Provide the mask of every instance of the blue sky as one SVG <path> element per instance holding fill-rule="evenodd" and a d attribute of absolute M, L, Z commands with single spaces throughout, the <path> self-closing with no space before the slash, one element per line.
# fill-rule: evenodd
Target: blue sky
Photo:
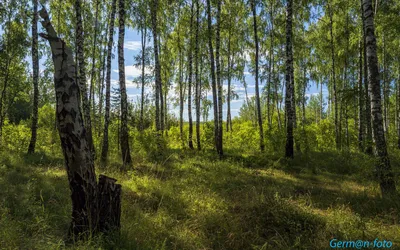
<path fill-rule="evenodd" d="M 141 69 L 133 66 L 134 62 L 134 56 L 141 51 L 141 39 L 140 34 L 135 30 L 127 27 L 125 34 L 125 43 L 124 47 L 125 59 L 125 69 L 127 89 L 128 99 L 133 102 L 137 101 L 140 96 L 140 89 L 132 82 L 133 78 L 141 75 Z M 232 117 L 238 116 L 240 108 L 243 104 L 245 100 L 245 93 L 243 85 L 237 81 L 231 81 L 235 92 L 239 95 L 239 100 L 231 100 L 231 111 Z M 112 62 L 112 69 L 111 82 L 112 86 L 117 87 L 118 85 L 118 61 L 116 46 L 114 46 L 113 52 L 115 56 Z M 249 73 L 245 67 L 245 74 L 248 87 L 248 94 L 249 98 L 255 95 L 255 84 L 254 77 Z M 307 92 L 307 96 L 318 94 L 319 90 L 314 83 L 311 82 Z M 179 107 L 170 102 L 169 105 L 169 110 L 174 113 L 178 118 L 179 112 Z M 225 120 L 227 111 L 227 105 L 224 103 L 223 112 L 224 121 Z M 186 103 L 184 113 L 184 119 L 187 120 L 188 118 L 187 104 Z M 146 87 L 145 92 L 151 96 L 153 91 L 150 87 Z M 209 119 L 213 119 L 213 112 L 211 108 L 209 115 Z M 207 93 L 209 99 L 212 100 L 211 90 Z M 114 45 L 117 43 L 117 31 L 114 38 Z M 326 86 L 323 90 L 325 98 L 327 94 Z M 25 59 L 31 64 L 30 55 Z M 173 90 L 170 90 L 170 98 L 174 95 Z M 45 58 L 41 58 L 41 67 L 43 68 L 42 64 L 45 60 Z M 224 85 L 224 89 L 227 90 L 227 83 L 225 80 Z M 260 90 L 264 87 L 264 81 L 260 85 Z M 152 42 L 148 42 L 146 46 L 152 46 Z M 2 35 L 3 31 L 0 27 L 0 35 Z M 41 30 L 40 23 L 39 24 L 39 31 Z M 192 119 L 195 119 L 194 115 Z"/>
<path fill-rule="evenodd" d="M 140 94 L 140 88 L 136 88 L 136 84 L 131 83 L 133 78 L 139 76 L 141 72 L 140 68 L 136 68 L 133 66 L 134 62 L 134 56 L 141 51 L 141 38 L 137 31 L 130 28 L 126 30 L 125 41 L 125 69 L 127 84 L 127 91 L 129 99 L 135 101 Z M 245 100 L 245 93 L 243 85 L 237 81 L 233 81 L 232 84 L 235 91 L 239 96 L 239 100 L 231 100 L 231 109 L 232 117 L 238 116 L 240 108 L 243 104 Z M 248 96 L 251 97 L 255 95 L 255 81 L 253 76 L 245 70 L 246 81 L 248 86 Z M 118 85 L 118 71 L 117 58 L 116 56 L 112 62 L 112 84 Z M 310 87 L 307 91 L 307 96 L 315 94 L 319 94 L 319 90 L 314 83 L 310 83 Z M 169 110 L 174 112 L 178 117 L 179 107 L 174 107 L 171 102 L 169 105 Z M 227 106 L 228 105 L 224 104 L 223 111 L 224 120 L 226 118 Z M 184 119 L 187 120 L 187 106 L 185 104 Z M 152 89 L 146 87 L 145 92 L 148 93 L 152 93 Z M 210 110 L 209 119 L 213 118 L 212 110 Z M 208 97 L 211 101 L 211 89 L 208 93 Z M 324 87 L 323 91 L 325 96 L 328 90 Z M 224 85 L 224 89 L 227 89 L 227 83 L 225 80 Z M 260 84 L 260 89 L 263 89 L 264 83 Z M 174 92 L 171 89 L 170 92 Z M 151 42 L 149 45 L 152 46 Z M 114 51 L 115 55 L 116 51 Z"/>

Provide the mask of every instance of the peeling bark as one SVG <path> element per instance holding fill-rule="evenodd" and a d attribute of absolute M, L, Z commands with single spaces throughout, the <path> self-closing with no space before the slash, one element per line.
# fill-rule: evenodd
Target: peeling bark
<path fill-rule="evenodd" d="M 56 115 L 60 139 L 71 192 L 72 208 L 72 219 L 69 231 L 69 236 L 75 239 L 84 239 L 91 236 L 94 233 L 107 231 L 112 228 L 99 224 L 99 215 L 107 214 L 100 219 L 102 220 L 113 220 L 116 227 L 111 227 L 115 229 L 119 228 L 120 210 L 114 208 L 120 207 L 120 187 L 110 191 L 111 195 L 105 196 L 101 196 L 102 192 L 99 193 L 94 166 L 86 136 L 86 129 L 84 125 L 80 104 L 80 91 L 75 72 L 75 64 L 72 50 L 66 46 L 65 42 L 58 37 L 50 21 L 47 11 L 43 8 L 39 13 L 43 20 L 41 25 L 46 29 L 47 34 L 41 33 L 40 36 L 46 39 L 50 44 L 54 66 L 54 83 L 56 95 Z M 111 208 L 102 206 L 103 203 L 112 204 Z M 104 209 L 108 209 L 109 213 L 104 213 Z"/>
<path fill-rule="evenodd" d="M 362 4 L 363 12 L 366 47 L 368 74 L 368 85 L 371 98 L 370 104 L 371 106 L 371 111 L 373 130 L 373 137 L 375 144 L 375 155 L 379 161 L 376 167 L 376 171 L 379 181 L 382 195 L 385 196 L 396 192 L 395 184 L 388 155 L 383 124 L 381 101 L 380 83 L 378 65 L 377 48 L 375 35 L 374 18 L 371 0 L 363 0 Z"/>
<path fill-rule="evenodd" d="M 285 106 L 286 128 L 286 136 L 285 157 L 290 158 L 294 158 L 294 152 L 293 147 L 294 145 L 293 132 L 295 120 L 295 104 L 294 85 L 293 62 L 292 39 L 292 10 L 293 0 L 288 0 L 287 4 L 286 27 L 286 80 L 285 78 L 286 86 Z"/>

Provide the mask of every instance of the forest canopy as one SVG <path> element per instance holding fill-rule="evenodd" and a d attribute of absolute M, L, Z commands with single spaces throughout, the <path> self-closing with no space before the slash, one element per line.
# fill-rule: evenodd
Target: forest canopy
<path fill-rule="evenodd" d="M 331 239 L 389 240 L 395 245 L 400 243 L 398 180 L 400 165 L 400 42 L 400 1 L 344 0 L 94 0 L 5 0 L 0 5 L 0 198 L 0 248 L 57 248 L 61 247 L 119 249 L 327 249 Z"/>

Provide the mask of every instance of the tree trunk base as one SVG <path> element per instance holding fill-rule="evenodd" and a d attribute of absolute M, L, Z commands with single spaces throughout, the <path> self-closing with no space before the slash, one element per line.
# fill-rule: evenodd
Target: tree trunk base
<path fill-rule="evenodd" d="M 119 230 L 120 228 L 121 206 L 121 185 L 114 183 L 118 180 L 104 175 L 99 175 L 98 192 L 98 208 L 99 210 L 97 231 L 104 233 Z"/>

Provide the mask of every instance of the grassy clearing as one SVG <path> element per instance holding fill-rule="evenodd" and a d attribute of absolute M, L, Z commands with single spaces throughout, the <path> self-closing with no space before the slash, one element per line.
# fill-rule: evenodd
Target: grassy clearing
<path fill-rule="evenodd" d="M 378 186 L 372 179 L 373 162 L 367 156 L 347 153 L 310 153 L 290 161 L 271 155 L 255 155 L 243 156 L 228 151 L 225 160 L 216 160 L 213 152 L 194 152 L 170 149 L 162 161 L 154 162 L 137 159 L 133 169 L 117 172 L 115 166 L 97 171 L 117 178 L 123 186 L 121 233 L 110 237 L 97 237 L 86 243 L 78 242 L 72 245 L 65 245 L 64 238 L 69 225 L 70 207 L 68 184 L 61 160 L 38 154 L 32 157 L 20 156 L 3 153 L 0 168 L 0 249 L 57 249 L 64 248 L 87 249 L 279 249 L 328 249 L 330 238 L 345 240 L 372 240 L 376 238 L 390 240 L 394 243 L 394 249 L 400 245 L 399 199 L 381 200 Z"/>

